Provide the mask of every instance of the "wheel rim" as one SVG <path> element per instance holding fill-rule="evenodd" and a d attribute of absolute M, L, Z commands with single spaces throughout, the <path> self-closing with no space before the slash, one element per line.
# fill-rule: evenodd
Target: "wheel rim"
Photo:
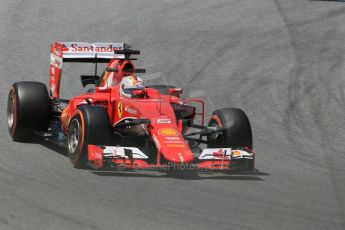
<path fill-rule="evenodd" d="M 14 100 L 13 95 L 10 95 L 8 99 L 7 110 L 7 122 L 9 129 L 12 129 L 14 124 Z"/>
<path fill-rule="evenodd" d="M 77 119 L 73 119 L 69 129 L 68 140 L 68 148 L 70 153 L 74 154 L 76 151 L 79 145 L 81 133 L 81 127 L 80 123 Z"/>
<path fill-rule="evenodd" d="M 209 135 L 209 147 L 215 148 L 224 146 L 223 145 L 223 132 L 219 133 L 214 133 Z M 221 127 L 217 124 L 217 122 L 213 120 L 208 126 L 215 127 L 218 129 Z"/>

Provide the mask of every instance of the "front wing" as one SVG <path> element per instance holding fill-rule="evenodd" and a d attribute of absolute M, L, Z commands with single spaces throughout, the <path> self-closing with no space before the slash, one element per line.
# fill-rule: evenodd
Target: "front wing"
<path fill-rule="evenodd" d="M 247 149 L 215 148 L 205 148 L 192 164 L 179 164 L 171 162 L 160 163 L 162 162 L 150 163 L 148 162 L 149 157 L 143 152 L 139 148 L 133 147 L 88 145 L 88 156 L 89 164 L 92 168 L 99 169 L 116 169 L 120 170 L 127 169 L 154 170 L 162 171 L 167 170 L 212 170 L 229 171 L 250 170 L 254 170 L 255 157 L 255 153 Z"/>

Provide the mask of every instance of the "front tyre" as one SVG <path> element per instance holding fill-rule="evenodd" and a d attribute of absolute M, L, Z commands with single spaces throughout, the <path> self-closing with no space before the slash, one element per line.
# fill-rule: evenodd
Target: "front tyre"
<path fill-rule="evenodd" d="M 74 167 L 79 168 L 83 168 L 86 166 L 88 159 L 88 144 L 102 145 L 106 145 L 110 143 L 112 136 L 112 131 L 109 116 L 107 112 L 104 108 L 97 106 L 87 105 L 83 105 L 78 108 L 75 112 L 70 121 L 67 136 L 67 149 L 68 155 Z"/>
<path fill-rule="evenodd" d="M 208 136 L 208 148 L 218 148 L 225 147 L 223 148 L 241 149 L 246 147 L 252 150 L 253 146 L 252 133 L 251 126 L 249 122 L 248 118 L 244 112 L 240 109 L 232 108 L 223 108 L 225 109 L 216 110 L 213 114 L 209 122 L 209 126 L 214 126 L 223 130 L 219 133 L 215 133 Z M 237 160 L 232 160 L 231 167 L 235 170 L 254 170 L 254 159 L 235 159 Z"/>
<path fill-rule="evenodd" d="M 232 108 L 225 108 L 214 111 L 211 118 L 209 122 L 209 126 L 215 126 L 224 130 L 222 132 L 213 134 L 208 137 L 208 147 L 212 148 L 219 147 L 225 147 L 238 148 L 249 147 L 251 150 L 253 147 L 252 132 L 250 123 L 248 118 L 244 112 L 240 109 Z"/>

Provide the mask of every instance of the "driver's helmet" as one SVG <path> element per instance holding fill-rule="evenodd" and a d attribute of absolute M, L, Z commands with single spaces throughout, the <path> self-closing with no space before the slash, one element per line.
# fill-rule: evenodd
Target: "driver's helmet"
<path fill-rule="evenodd" d="M 131 97 L 133 96 L 132 94 L 133 90 L 137 90 L 144 89 L 145 87 L 142 79 L 133 75 L 129 76 L 127 76 L 122 78 L 120 85 L 120 93 L 125 96 L 127 97 Z"/>

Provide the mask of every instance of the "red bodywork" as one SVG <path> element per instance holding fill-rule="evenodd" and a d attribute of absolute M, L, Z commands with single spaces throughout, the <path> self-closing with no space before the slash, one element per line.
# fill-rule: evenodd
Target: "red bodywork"
<path fill-rule="evenodd" d="M 114 58 L 109 60 L 107 67 L 116 68 L 118 72 L 106 72 L 99 86 L 95 88 L 95 92 L 90 92 L 79 95 L 70 99 L 68 106 L 62 111 L 60 120 L 64 132 L 66 133 L 71 119 L 80 105 L 90 103 L 94 105 L 102 106 L 107 109 L 111 123 L 114 126 L 125 119 L 150 119 L 151 123 L 147 126 L 146 130 L 153 140 L 157 148 L 158 152 L 156 166 L 161 166 L 162 156 L 170 162 L 181 164 L 194 162 L 195 158 L 187 142 L 183 136 L 184 128 L 181 120 L 177 120 L 172 104 L 177 105 L 184 105 L 187 103 L 200 103 L 202 110 L 202 125 L 204 125 L 204 100 L 196 98 L 182 99 L 178 96 L 161 94 L 158 90 L 151 88 L 146 88 L 142 98 L 129 98 L 120 94 L 120 82 L 123 76 L 123 71 L 124 67 L 132 66 L 133 70 L 135 68 L 131 60 Z M 62 43 L 54 43 L 51 48 L 52 59 L 50 67 L 50 93 L 53 98 L 59 98 L 59 94 L 60 80 L 62 71 L 63 53 L 68 48 Z M 102 149 L 96 146 L 89 145 L 89 159 L 95 166 L 99 168 L 103 167 L 103 162 Z M 230 163 L 229 159 L 220 158 L 216 160 L 203 161 L 199 166 L 205 168 L 213 168 L 218 169 L 229 168 Z M 122 164 L 126 167 L 146 168 L 151 166 L 144 160 L 136 160 L 133 162 L 128 159 L 113 159 L 114 163 Z M 194 119 L 195 109 L 192 116 Z"/>

